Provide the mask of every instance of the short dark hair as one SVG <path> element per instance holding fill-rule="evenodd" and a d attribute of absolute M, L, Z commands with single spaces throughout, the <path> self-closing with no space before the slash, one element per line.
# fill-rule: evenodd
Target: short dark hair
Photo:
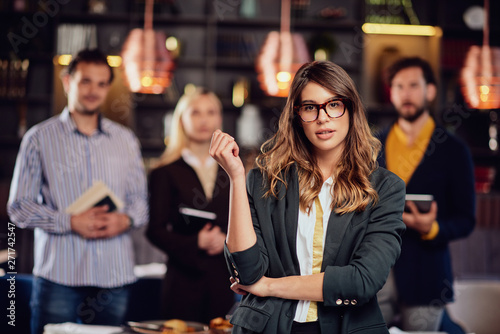
<path fill-rule="evenodd" d="M 419 57 L 409 57 L 400 59 L 391 65 L 387 70 L 387 80 L 390 87 L 392 85 L 392 81 L 397 73 L 404 69 L 412 67 L 416 67 L 421 68 L 423 73 L 424 79 L 427 84 L 432 84 L 436 85 L 436 81 L 434 73 L 429 63 L 425 60 Z"/>
<path fill-rule="evenodd" d="M 105 54 L 98 49 L 83 49 L 76 54 L 72 59 L 68 65 L 64 73 L 71 75 L 75 72 L 78 64 L 83 62 L 84 63 L 91 63 L 107 65 L 110 71 L 110 76 L 109 83 L 113 82 L 114 76 L 113 70 L 108 62 Z"/>

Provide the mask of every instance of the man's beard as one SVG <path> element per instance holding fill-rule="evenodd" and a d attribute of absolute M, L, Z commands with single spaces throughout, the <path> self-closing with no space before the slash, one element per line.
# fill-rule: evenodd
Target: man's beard
<path fill-rule="evenodd" d="M 87 109 L 82 107 L 83 108 L 76 108 L 76 110 L 80 115 L 87 116 L 92 116 L 99 113 L 100 109 L 101 108 L 97 108 L 92 110 Z"/>
<path fill-rule="evenodd" d="M 424 112 L 428 109 L 426 104 L 424 104 L 424 105 L 417 109 L 416 109 L 415 113 L 409 114 L 404 114 L 401 112 L 399 112 L 399 117 L 411 123 L 415 122 Z"/>
<path fill-rule="evenodd" d="M 74 107 L 75 111 L 79 114 L 83 116 L 93 116 L 97 114 L 99 114 L 101 106 L 104 101 L 100 101 L 102 102 L 96 106 L 95 103 L 98 98 L 97 96 L 89 94 L 90 95 L 82 96 L 80 99 L 72 100 L 72 103 L 68 102 Z M 92 106 L 92 105 L 96 108 L 89 109 L 88 106 Z M 87 103 L 86 99 L 90 99 L 91 100 Z"/>

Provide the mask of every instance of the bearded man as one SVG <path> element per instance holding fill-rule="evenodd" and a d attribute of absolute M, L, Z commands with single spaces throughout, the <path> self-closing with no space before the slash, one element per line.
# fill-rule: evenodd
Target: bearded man
<path fill-rule="evenodd" d="M 468 236 L 473 230 L 475 223 L 475 197 L 473 164 L 470 152 L 464 143 L 436 123 L 430 113 L 430 105 L 436 96 L 436 81 L 430 64 L 419 57 L 400 59 L 388 69 L 388 79 L 390 87 L 390 99 L 398 114 L 396 122 L 378 136 L 384 146 L 378 163 L 402 178 L 406 184 L 407 194 L 419 194 L 432 195 L 434 199 L 428 212 L 420 212 L 414 202 L 407 201 L 407 211 L 402 216 L 407 228 L 403 238 L 401 255 L 393 268 L 384 288 L 378 294 L 379 302 L 385 319 L 389 326 L 395 324 L 407 331 L 437 331 L 440 327 L 446 304 L 453 301 L 453 274 L 448 243 L 454 240 Z"/>

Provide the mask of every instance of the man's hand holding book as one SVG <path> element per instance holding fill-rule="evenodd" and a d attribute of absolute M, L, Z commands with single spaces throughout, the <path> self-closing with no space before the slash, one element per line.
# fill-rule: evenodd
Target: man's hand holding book
<path fill-rule="evenodd" d="M 128 230 L 132 225 L 131 217 L 117 211 L 124 207 L 124 203 L 101 181 L 97 181 L 66 209 L 66 213 L 71 214 L 71 229 L 83 237 L 91 239 L 98 238 L 110 238 L 118 235 Z"/>
<path fill-rule="evenodd" d="M 73 215 L 71 218 L 71 229 L 82 236 L 82 237 L 91 239 L 100 238 L 110 238 L 118 235 L 128 230 L 131 224 L 130 219 L 128 216 L 122 213 L 112 212 L 108 212 L 108 205 L 94 207 L 77 215 Z"/>

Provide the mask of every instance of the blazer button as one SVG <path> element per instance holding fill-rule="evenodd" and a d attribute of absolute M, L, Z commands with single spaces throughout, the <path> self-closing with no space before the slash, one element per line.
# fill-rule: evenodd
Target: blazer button
<path fill-rule="evenodd" d="M 342 304 L 342 300 L 341 299 L 337 299 L 336 302 L 337 305 L 341 305 Z"/>
<path fill-rule="evenodd" d="M 352 301 L 351 299 L 351 305 L 353 305 L 353 306 L 357 304 L 357 300 L 353 299 Z"/>
<path fill-rule="evenodd" d="M 349 305 L 350 301 L 347 299 L 345 300 L 344 301 L 344 305 Z"/>

